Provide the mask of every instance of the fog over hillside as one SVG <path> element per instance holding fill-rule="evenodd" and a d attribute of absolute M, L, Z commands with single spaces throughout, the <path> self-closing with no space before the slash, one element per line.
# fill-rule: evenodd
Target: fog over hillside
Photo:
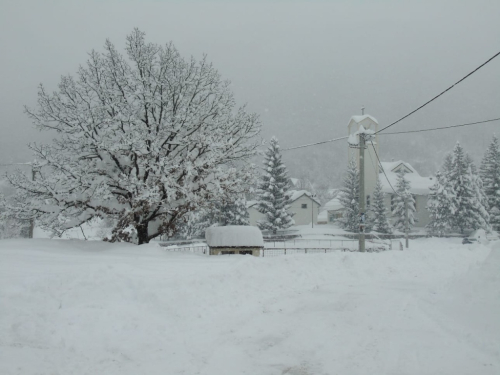
<path fill-rule="evenodd" d="M 499 2 L 495 0 L 402 2 L 398 1 L 198 1 L 65 1 L 3 0 L 0 17 L 1 47 L 4 57 L 0 71 L 0 121 L 3 131 L 0 140 L 0 160 L 5 163 L 31 160 L 27 142 L 48 142 L 55 135 L 36 131 L 23 113 L 23 105 L 35 106 L 38 84 L 43 83 L 50 91 L 55 90 L 61 75 L 74 74 L 92 49 L 101 50 L 107 37 L 122 51 L 126 35 L 136 26 L 146 32 L 148 40 L 158 43 L 173 42 L 183 55 L 199 58 L 205 53 L 224 78 L 232 81 L 232 88 L 239 103 L 248 103 L 248 109 L 259 114 L 263 123 L 262 138 L 269 139 L 273 134 L 278 137 L 283 148 L 344 136 L 350 116 L 361 113 L 362 106 L 384 126 L 406 114 L 449 86 L 491 57 L 500 49 Z M 401 131 L 467 123 L 500 117 L 500 58 L 498 58 L 422 110 L 395 126 L 394 130 Z M 452 149 L 458 139 L 477 163 L 500 122 L 488 124 L 426 133 L 380 136 L 380 151 L 382 160 L 405 159 L 425 175 L 435 173 L 446 152 Z M 347 142 L 342 141 L 283 153 L 292 176 L 334 187 L 340 185 L 340 176 L 346 164 Z"/>

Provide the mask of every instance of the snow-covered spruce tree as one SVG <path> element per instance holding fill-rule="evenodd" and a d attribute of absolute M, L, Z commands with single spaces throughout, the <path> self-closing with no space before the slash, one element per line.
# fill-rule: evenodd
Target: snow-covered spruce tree
<path fill-rule="evenodd" d="M 436 174 L 436 183 L 430 188 L 430 192 L 428 198 L 427 207 L 430 217 L 430 221 L 426 228 L 429 233 L 441 236 L 447 231 L 451 230 L 453 225 L 453 217 L 456 211 L 456 197 L 455 193 L 445 177 L 438 171 Z"/>
<path fill-rule="evenodd" d="M 448 180 L 449 176 L 450 175 L 453 168 L 453 156 L 451 152 L 446 154 L 441 169 L 441 173 L 442 177 L 444 180 Z"/>
<path fill-rule="evenodd" d="M 491 229 L 489 223 L 489 215 L 487 211 L 487 199 L 483 189 L 482 182 L 478 175 L 473 172 L 474 170 L 471 159 L 465 152 L 458 141 L 453 151 L 452 164 L 451 169 L 447 178 L 449 186 L 455 194 L 456 209 L 453 216 L 452 227 L 459 229 L 462 234 L 467 230 L 485 229 L 489 231 Z"/>
<path fill-rule="evenodd" d="M 145 42 L 145 33 L 136 29 L 126 38 L 126 56 L 119 53 L 110 41 L 106 41 L 103 53 L 92 51 L 86 65 L 79 68 L 76 78 L 71 76 L 62 77 L 58 90 L 51 94 L 40 85 L 37 109 L 26 108 L 26 112 L 39 130 L 54 129 L 60 136 L 50 145 L 30 145 L 42 169 L 34 182 L 21 173 L 10 175 L 9 180 L 17 189 L 16 203 L 8 207 L 11 214 L 22 219 L 35 217 L 39 226 L 59 232 L 79 225 L 97 216 L 117 220 L 110 241 L 130 241 L 135 234 L 140 245 L 162 234 L 172 235 L 187 213 L 204 207 L 211 200 L 244 193 L 249 185 L 255 168 L 246 161 L 256 153 L 258 142 L 251 140 L 259 133 L 260 125 L 257 116 L 246 112 L 245 108 L 236 108 L 229 82 L 223 80 L 205 57 L 201 61 L 185 60 L 171 43 L 164 46 Z"/>
<path fill-rule="evenodd" d="M 240 197 L 232 201 L 223 205 L 222 209 L 223 219 L 222 225 L 249 225 L 249 214 L 246 207 L 246 200 L 244 197 Z"/>
<path fill-rule="evenodd" d="M 294 224 L 293 215 L 289 210 L 290 199 L 288 193 L 291 187 L 286 168 L 282 161 L 281 153 L 278 141 L 276 137 L 272 137 L 268 148 L 265 153 L 263 173 L 257 189 L 257 210 L 266 216 L 264 220 L 258 222 L 258 225 L 261 230 L 268 230 L 275 234 L 280 230 L 288 228 Z"/>
<path fill-rule="evenodd" d="M 490 216 L 490 225 L 496 227 L 500 227 L 500 151 L 498 138 L 494 135 L 492 141 L 490 144 L 481 163 L 479 175 L 482 181 L 484 192 L 487 198 L 488 204 L 488 212 Z"/>
<path fill-rule="evenodd" d="M 415 223 L 416 219 L 414 215 L 416 211 L 415 206 L 415 201 L 410 191 L 411 188 L 410 183 L 405 177 L 405 173 L 401 170 L 398 174 L 396 185 L 395 207 L 392 213 L 395 217 L 396 220 L 394 224 L 395 228 L 396 228 L 402 231 L 406 230 L 406 213 L 405 196 L 407 200 L 408 218 L 408 225 L 410 229 Z"/>
<path fill-rule="evenodd" d="M 338 198 L 344 208 L 343 216 L 339 220 L 341 227 L 349 231 L 355 232 L 359 231 L 360 222 L 359 213 L 360 215 L 359 206 L 359 172 L 355 161 L 351 160 L 348 165 L 347 169 L 344 176 L 343 183 Z"/>
<path fill-rule="evenodd" d="M 376 232 L 388 234 L 392 232 L 392 229 L 387 217 L 387 210 L 385 206 L 384 199 L 384 194 L 382 190 L 382 185 L 380 179 L 377 179 L 377 183 L 373 194 L 373 198 L 371 208 L 371 216 L 370 220 L 372 225 L 372 230 L 376 231 Z"/>

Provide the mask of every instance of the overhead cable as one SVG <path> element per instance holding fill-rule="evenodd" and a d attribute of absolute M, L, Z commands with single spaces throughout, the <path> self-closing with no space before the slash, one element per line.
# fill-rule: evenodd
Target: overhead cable
<path fill-rule="evenodd" d="M 387 182 L 388 180 L 389 185 L 394 192 L 395 194 L 399 196 L 399 195 L 393 187 L 383 167 L 377 152 L 374 146 L 373 141 L 370 141 L 371 144 L 376 156 L 379 163 L 379 165 L 383 173 L 386 178 Z"/>
<path fill-rule="evenodd" d="M 344 137 L 337 138 L 319 142 L 315 143 L 307 144 L 299 146 L 282 149 L 282 151 L 285 151 L 297 149 L 312 146 L 322 144 L 336 141 L 346 139 L 348 138 L 348 136 L 344 136 Z"/>
<path fill-rule="evenodd" d="M 379 133 L 403 120 L 427 105 L 450 90 L 455 86 L 473 74 L 491 61 L 495 58 L 500 55 L 500 51 L 494 55 L 485 62 L 472 71 L 455 83 L 422 105 L 396 121 L 386 126 L 375 133 L 375 134 Z"/>
<path fill-rule="evenodd" d="M 396 132 L 392 132 L 380 134 L 383 135 L 404 134 L 409 133 L 427 132 L 428 131 L 440 130 L 459 127 L 468 126 L 479 124 L 496 121 L 500 120 L 500 118 L 496 118 L 494 119 L 493 119 L 482 121 L 457 125 L 453 125 L 449 126 L 434 128 L 427 129 L 415 130 Z"/>
<path fill-rule="evenodd" d="M 486 123 L 500 120 L 500 118 L 492 119 L 481 121 L 470 123 L 441 127 L 426 129 L 406 131 L 397 132 L 383 133 L 378 135 L 390 135 L 397 134 L 412 133 L 432 131 L 458 127 L 468 126 Z M 299 146 L 282 149 L 282 151 L 292 150 L 312 146 L 327 143 L 345 139 L 349 138 L 346 136 L 338 138 L 332 139 L 315 143 L 307 144 Z"/>

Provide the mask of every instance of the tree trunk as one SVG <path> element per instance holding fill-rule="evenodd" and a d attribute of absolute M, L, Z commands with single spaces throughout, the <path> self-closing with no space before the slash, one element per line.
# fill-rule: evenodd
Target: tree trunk
<path fill-rule="evenodd" d="M 138 241 L 138 245 L 149 243 L 148 234 L 148 228 L 147 224 L 139 224 L 136 226 Z"/>

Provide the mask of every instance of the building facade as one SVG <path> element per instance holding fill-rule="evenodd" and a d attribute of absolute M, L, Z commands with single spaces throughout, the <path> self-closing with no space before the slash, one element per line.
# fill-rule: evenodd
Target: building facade
<path fill-rule="evenodd" d="M 396 189 L 397 175 L 401 171 L 405 174 L 405 178 L 410 182 L 410 191 L 414 198 L 416 203 L 416 211 L 415 215 L 416 220 L 415 227 L 425 227 L 430 221 L 429 213 L 426 207 L 430 188 L 434 183 L 433 177 L 423 177 L 408 163 L 401 161 L 383 162 L 379 162 L 378 156 L 380 155 L 379 146 L 378 135 L 374 135 L 372 141 L 368 142 L 365 151 L 365 204 L 368 211 L 378 178 L 380 179 L 385 196 L 384 200 L 387 210 L 389 219 L 394 222 L 395 218 L 392 217 L 392 210 L 394 209 L 395 193 L 393 189 Z M 379 126 L 377 120 L 373 117 L 369 115 L 363 115 L 359 116 L 352 116 L 348 124 L 348 135 L 358 137 L 356 134 L 361 128 L 377 132 Z M 325 210 L 320 214 L 319 219 L 321 223 L 335 223 L 339 217 L 342 217 L 343 208 L 336 197 L 325 205 Z M 355 147 L 348 147 L 348 161 L 355 160 L 358 167 L 360 166 L 359 148 Z"/>
<path fill-rule="evenodd" d="M 294 214 L 293 218 L 295 222 L 295 225 L 307 225 L 313 223 L 314 225 L 318 223 L 318 215 L 321 204 L 309 191 L 303 190 L 293 190 L 289 192 L 291 201 L 289 212 Z M 249 221 L 251 226 L 257 226 L 257 222 L 265 220 L 265 215 L 261 213 L 257 210 L 257 201 L 247 201 L 247 210 L 249 214 Z"/>

